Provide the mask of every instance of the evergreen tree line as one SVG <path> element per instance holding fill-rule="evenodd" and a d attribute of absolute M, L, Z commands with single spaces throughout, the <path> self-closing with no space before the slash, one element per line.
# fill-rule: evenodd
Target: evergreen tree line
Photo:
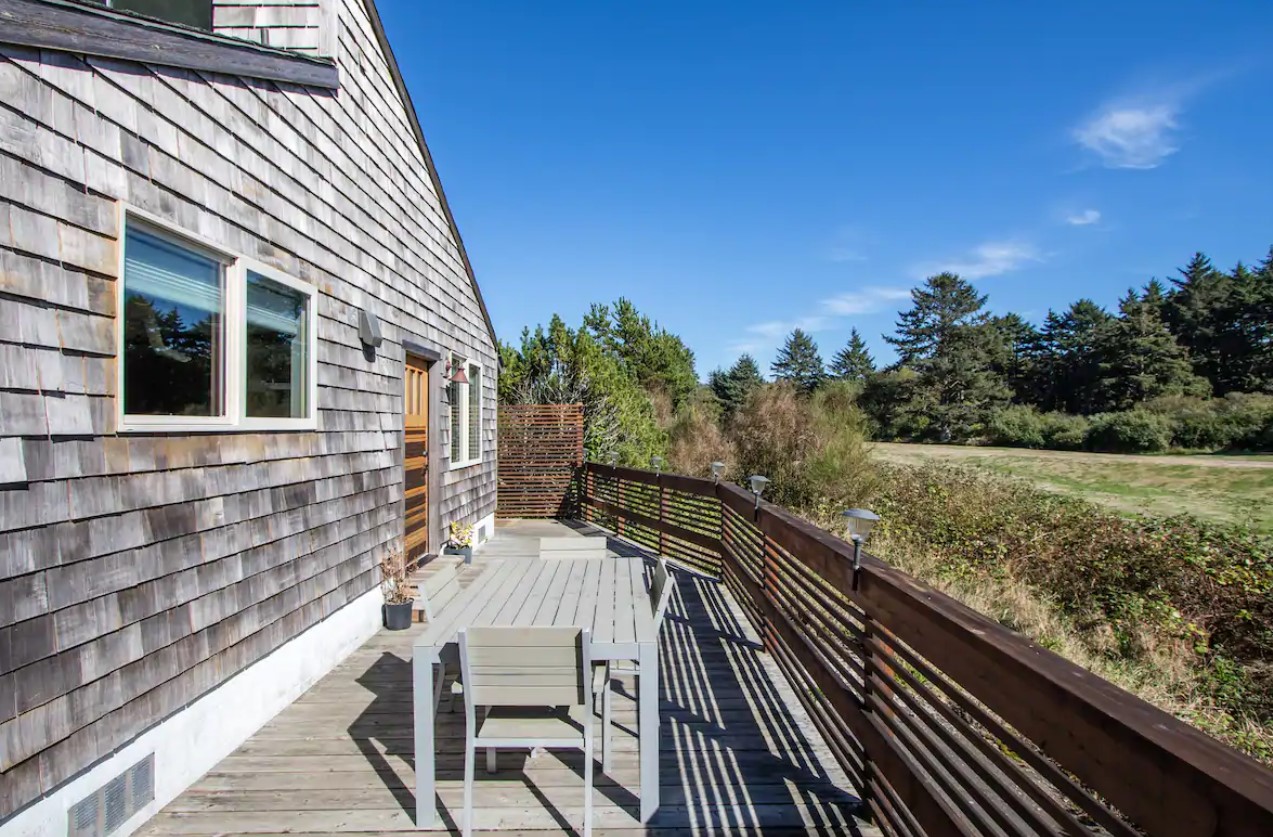
<path fill-rule="evenodd" d="M 897 350 L 897 362 L 879 370 L 856 328 L 827 366 L 812 336 L 797 328 L 789 335 L 769 370 L 775 378 L 808 395 L 832 379 L 851 382 L 878 438 L 950 442 L 981 441 L 1035 447 L 1158 450 L 1171 446 L 1194 448 L 1273 448 L 1273 249 L 1254 270 L 1241 264 L 1225 273 L 1199 252 L 1169 285 L 1153 279 L 1141 289 L 1129 289 L 1113 314 L 1089 299 L 1080 299 L 1063 312 L 1050 311 L 1038 327 L 1014 313 L 995 315 L 986 310 L 987 297 L 954 273 L 937 273 L 911 292 L 911 306 L 899 314 L 894 333 L 883 338 Z M 753 357 L 745 354 L 730 369 L 711 372 L 708 385 L 728 418 L 764 380 Z"/>

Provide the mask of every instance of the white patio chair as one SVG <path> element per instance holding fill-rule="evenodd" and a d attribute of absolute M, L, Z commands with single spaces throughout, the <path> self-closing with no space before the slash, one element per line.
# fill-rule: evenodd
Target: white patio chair
<path fill-rule="evenodd" d="M 540 559 L 598 559 L 607 557 L 607 542 L 605 537 L 540 537 L 539 555 Z"/>
<path fill-rule="evenodd" d="M 464 795 L 464 836 L 472 834 L 475 761 L 478 748 L 486 748 L 488 773 L 496 771 L 497 748 L 578 748 L 584 753 L 584 836 L 590 837 L 592 829 L 593 766 L 592 659 L 590 631 L 573 627 L 475 627 L 459 631 L 461 667 L 465 685 L 466 731 Z M 479 722 L 477 708 L 487 707 L 485 715 Z"/>
<path fill-rule="evenodd" d="M 613 727 L 611 714 L 612 700 L 611 680 L 615 671 L 634 672 L 639 679 L 640 673 L 639 667 L 635 662 L 623 661 L 614 661 L 598 665 L 592 688 L 601 696 L 603 725 L 602 748 L 602 766 L 604 772 L 610 772 L 612 764 Z M 675 581 L 668 568 L 666 559 L 660 558 L 656 563 L 649 591 L 656 635 L 660 633 Z"/>

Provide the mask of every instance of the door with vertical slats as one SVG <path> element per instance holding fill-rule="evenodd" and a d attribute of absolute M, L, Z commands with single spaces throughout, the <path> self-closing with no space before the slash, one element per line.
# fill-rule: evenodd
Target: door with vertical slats
<path fill-rule="evenodd" d="M 428 388 L 429 373 L 423 361 L 407 356 L 404 376 L 405 488 L 404 546 L 408 562 L 413 565 L 428 553 L 429 544 L 428 521 Z"/>

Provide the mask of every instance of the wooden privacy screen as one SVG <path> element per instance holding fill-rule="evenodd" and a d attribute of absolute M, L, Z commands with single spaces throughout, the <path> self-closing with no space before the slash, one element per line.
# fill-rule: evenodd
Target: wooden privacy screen
<path fill-rule="evenodd" d="M 583 458 L 583 409 L 581 404 L 549 405 L 501 405 L 498 414 L 498 491 L 497 516 L 504 518 L 516 517 L 535 518 L 563 517 L 572 514 L 575 507 L 575 480 Z"/>
<path fill-rule="evenodd" d="M 587 463 L 580 500 L 585 518 L 721 578 L 741 604 L 842 766 L 856 782 L 880 827 L 893 835 L 1073 835 L 1273 835 L 1273 771 L 868 555 L 854 589 L 851 545 L 732 484 Z"/>

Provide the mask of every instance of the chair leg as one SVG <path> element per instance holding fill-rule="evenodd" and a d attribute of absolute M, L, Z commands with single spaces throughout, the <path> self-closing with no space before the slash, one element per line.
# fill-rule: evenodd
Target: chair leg
<path fill-rule="evenodd" d="M 603 757 L 602 762 L 603 773 L 611 774 L 612 767 L 613 728 L 612 719 L 612 698 L 613 688 L 607 679 L 607 681 L 602 698 L 603 719 L 602 740 Z"/>
<path fill-rule="evenodd" d="M 496 748 L 487 747 L 486 750 L 486 771 L 493 774 L 497 772 L 497 752 Z"/>
<path fill-rule="evenodd" d="M 445 663 L 438 662 L 436 669 L 434 683 L 433 709 L 436 714 L 440 706 L 441 697 L 445 681 L 447 670 Z"/>
<path fill-rule="evenodd" d="M 591 742 L 587 743 L 584 764 L 584 787 L 585 797 L 583 813 L 584 820 L 583 837 L 591 837 L 592 831 L 593 807 L 593 755 Z"/>
<path fill-rule="evenodd" d="M 473 811 L 473 796 L 476 753 L 476 746 L 471 742 L 466 742 L 464 790 L 464 812 L 463 833 L 464 837 L 472 837 L 474 812 Z"/>

